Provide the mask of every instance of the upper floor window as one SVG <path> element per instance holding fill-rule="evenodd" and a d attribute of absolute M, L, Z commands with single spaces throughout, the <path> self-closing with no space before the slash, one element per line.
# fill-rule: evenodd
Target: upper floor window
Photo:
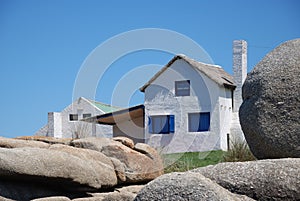
<path fill-rule="evenodd" d="M 175 81 L 175 95 L 178 96 L 190 96 L 190 80 L 185 80 L 181 81 Z"/>
<path fill-rule="evenodd" d="M 154 134 L 165 134 L 174 133 L 174 126 L 175 128 L 174 121 L 174 115 L 160 115 L 158 116 L 151 116 L 150 115 L 148 124 L 149 126 L 149 133 Z"/>
<path fill-rule="evenodd" d="M 69 116 L 69 120 L 72 121 L 78 121 L 78 114 L 70 114 Z"/>
<path fill-rule="evenodd" d="M 87 118 L 91 117 L 91 113 L 85 113 L 87 114 L 83 114 L 83 118 Z"/>
<path fill-rule="evenodd" d="M 210 127 L 210 113 L 208 112 L 205 112 L 201 113 L 189 113 L 188 116 L 188 120 L 189 132 L 198 132 L 209 131 Z"/>

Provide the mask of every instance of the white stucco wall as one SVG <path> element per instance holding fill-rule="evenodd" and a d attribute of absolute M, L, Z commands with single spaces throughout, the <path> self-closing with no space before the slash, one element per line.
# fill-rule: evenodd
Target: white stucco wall
<path fill-rule="evenodd" d="M 59 112 L 49 112 L 48 115 L 48 136 L 54 136 L 52 137 L 62 138 L 62 120 L 61 113 Z"/>
<path fill-rule="evenodd" d="M 220 130 L 220 147 L 222 150 L 226 150 L 228 149 L 227 136 L 228 133 L 230 137 L 230 132 L 232 120 L 232 95 L 232 90 L 221 87 L 219 87 L 219 92 L 220 90 L 219 97 L 219 110 L 220 118 L 219 122 Z"/>
<path fill-rule="evenodd" d="M 92 117 L 98 115 L 105 113 L 98 109 L 87 100 L 84 98 L 80 98 L 75 101 L 60 112 L 54 112 L 54 122 L 50 117 L 48 120 L 48 124 L 37 132 L 35 135 L 45 136 L 58 137 L 70 138 L 75 136 L 75 132 L 79 133 L 79 135 L 87 136 L 108 137 L 112 137 L 112 126 L 107 125 L 103 125 L 88 123 L 80 121 L 83 117 L 82 115 L 90 113 Z M 69 121 L 69 114 L 78 114 L 78 121 Z M 49 129 L 44 129 L 47 127 Z M 61 130 L 61 132 L 58 131 Z"/>
<path fill-rule="evenodd" d="M 149 86 L 145 89 L 145 132 L 146 142 L 152 146 L 161 149 L 165 153 L 187 152 L 198 151 L 205 151 L 217 149 L 224 149 L 224 143 L 220 136 L 220 125 L 220 102 L 224 100 L 219 98 L 220 88 L 216 83 L 203 74 L 199 73 L 183 60 L 177 60 Z M 150 134 L 148 126 L 148 117 L 154 115 L 175 115 L 175 134 Z M 188 132 L 188 113 L 195 113 L 197 112 L 210 112 L 211 119 L 210 130 L 206 132 Z M 180 81 L 183 80 L 190 80 L 191 90 L 190 96 L 175 97 L 175 81 Z M 223 101 L 227 104 L 226 100 Z"/>

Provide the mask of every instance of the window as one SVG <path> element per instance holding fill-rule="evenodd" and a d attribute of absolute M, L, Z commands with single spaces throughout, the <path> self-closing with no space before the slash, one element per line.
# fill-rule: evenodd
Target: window
<path fill-rule="evenodd" d="M 159 116 L 151 116 L 150 115 L 148 124 L 149 126 L 149 133 L 156 134 L 165 134 L 174 133 L 174 126 L 175 128 L 174 121 L 174 115 L 161 115 Z"/>
<path fill-rule="evenodd" d="M 70 114 L 69 116 L 69 120 L 72 121 L 78 121 L 78 114 Z"/>
<path fill-rule="evenodd" d="M 188 114 L 188 120 L 189 132 L 196 132 L 209 131 L 210 127 L 210 113 L 208 112 L 204 112 L 206 113 L 192 113 Z"/>
<path fill-rule="evenodd" d="M 91 113 L 85 113 L 87 114 L 83 114 L 83 118 L 87 118 L 91 117 Z"/>
<path fill-rule="evenodd" d="M 175 95 L 178 96 L 190 96 L 190 80 L 186 80 L 182 81 L 175 81 Z"/>

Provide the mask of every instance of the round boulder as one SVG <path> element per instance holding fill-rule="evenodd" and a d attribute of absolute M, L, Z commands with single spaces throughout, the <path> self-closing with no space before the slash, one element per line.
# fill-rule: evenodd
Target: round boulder
<path fill-rule="evenodd" d="M 243 102 L 239 111 L 240 123 L 246 139 L 253 154 L 259 159 L 294 157 L 300 157 L 300 78 L 300 39 L 295 39 L 281 44 L 263 58 L 248 75 L 243 86 Z"/>

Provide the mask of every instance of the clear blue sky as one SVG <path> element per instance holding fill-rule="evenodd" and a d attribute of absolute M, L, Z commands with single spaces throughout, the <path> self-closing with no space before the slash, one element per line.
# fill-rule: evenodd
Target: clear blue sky
<path fill-rule="evenodd" d="M 0 112 L 0 136 L 11 137 L 26 135 L 31 135 L 42 126 L 47 123 L 47 111 L 59 111 L 71 103 L 74 83 L 81 65 L 90 52 L 100 44 L 117 34 L 135 29 L 148 28 L 156 28 L 169 29 L 188 36 L 202 46 L 212 58 L 216 64 L 221 65 L 227 72 L 231 73 L 232 59 L 232 40 L 237 39 L 245 39 L 248 43 L 248 62 L 250 70 L 272 49 L 284 41 L 300 37 L 300 1 L 294 0 L 255 0 L 247 1 L 217 0 L 155 1 L 136 1 L 50 0 L 0 0 Z M 103 79 L 98 87 L 96 99 L 102 102 L 110 103 L 112 90 L 122 76 L 137 66 L 154 63 L 164 65 L 173 57 L 169 54 L 155 51 L 145 51 L 132 54 L 115 62 Z M 142 103 L 143 99 L 142 94 L 136 94 L 130 102 L 131 105 Z"/>

